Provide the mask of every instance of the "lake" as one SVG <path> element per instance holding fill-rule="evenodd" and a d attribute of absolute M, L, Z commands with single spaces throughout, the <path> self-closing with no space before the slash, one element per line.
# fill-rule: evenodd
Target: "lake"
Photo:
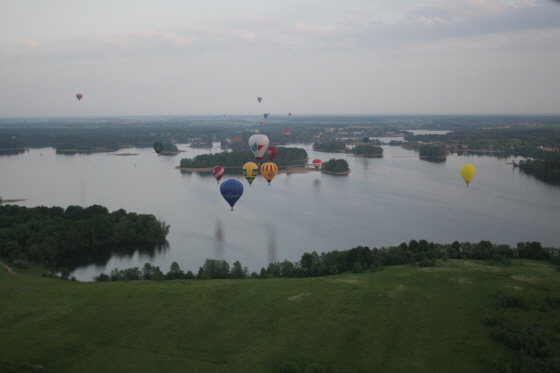
<path fill-rule="evenodd" d="M 149 253 L 136 251 L 126 254 L 114 255 L 101 263 L 76 268 L 72 273 L 78 280 L 89 281 L 96 275 L 117 268 L 141 267 L 148 261 L 166 273 L 174 260 L 184 270 L 197 271 L 207 258 L 225 260 L 231 265 L 238 260 L 251 271 L 258 271 L 272 261 L 298 261 L 304 252 L 346 250 L 360 245 L 371 247 L 396 246 L 402 242 L 424 239 L 438 243 L 489 241 L 513 246 L 522 241 L 539 241 L 545 246 L 560 247 L 560 187 L 549 185 L 521 173 L 510 164 L 514 158 L 450 155 L 445 162 L 435 163 L 419 159 L 416 152 L 393 146 L 384 146 L 383 158 L 364 158 L 336 153 L 313 152 L 311 144 L 292 144 L 306 149 L 311 159 L 345 158 L 353 171 L 347 176 L 327 175 L 310 168 L 310 172 L 299 174 L 278 174 L 269 186 L 262 176 L 257 177 L 250 188 L 243 176 L 225 175 L 222 181 L 232 178 L 240 180 L 246 189 L 232 211 L 219 192 L 219 186 L 212 174 L 188 173 L 175 169 L 181 158 L 191 158 L 199 154 L 222 151 L 216 143 L 214 149 L 194 149 L 179 143 L 179 149 L 187 151 L 176 156 L 156 156 L 152 148 L 127 148 L 114 153 L 58 155 L 53 148 L 32 149 L 22 154 L 0 156 L 0 194 L 5 199 L 27 199 L 16 204 L 30 207 L 37 206 L 102 205 L 113 211 L 122 208 L 129 212 L 150 213 L 171 226 L 168 238 L 169 246 Z M 458 170 L 465 163 L 473 163 L 478 170 L 475 177 L 467 188 Z M 126 153 L 138 154 L 131 156 L 117 156 Z M 403 138 L 380 138 L 384 141 Z"/>

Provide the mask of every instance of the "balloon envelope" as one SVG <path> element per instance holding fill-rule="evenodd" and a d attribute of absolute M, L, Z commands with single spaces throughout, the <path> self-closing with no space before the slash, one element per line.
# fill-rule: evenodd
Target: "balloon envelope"
<path fill-rule="evenodd" d="M 290 135 L 290 130 L 287 129 L 283 131 L 284 136 L 287 137 Z"/>
<path fill-rule="evenodd" d="M 264 122 L 262 121 L 260 121 L 260 125 L 264 124 Z"/>
<path fill-rule="evenodd" d="M 219 182 L 223 176 L 224 172 L 224 168 L 223 167 L 218 165 L 213 168 L 213 174 L 217 181 L 219 184 Z"/>
<path fill-rule="evenodd" d="M 460 172 L 463 178 L 467 185 L 468 187 L 468 185 L 475 175 L 476 171 L 476 169 L 474 165 L 468 163 L 466 164 L 465 164 L 461 167 Z"/>
<path fill-rule="evenodd" d="M 248 162 L 243 165 L 243 174 L 249 183 L 251 185 L 255 178 L 258 174 L 258 169 L 259 171 L 258 165 L 253 162 Z"/>
<path fill-rule="evenodd" d="M 266 119 L 269 115 L 270 114 L 263 114 L 264 118 Z"/>
<path fill-rule="evenodd" d="M 270 181 L 275 177 L 278 172 L 278 168 L 277 165 L 271 162 L 266 162 L 268 163 L 264 163 L 261 167 L 261 173 L 266 180 L 267 180 L 269 185 L 270 185 Z"/>
<path fill-rule="evenodd" d="M 259 103 L 262 101 L 262 97 L 258 97 L 257 99 Z"/>
<path fill-rule="evenodd" d="M 163 149 L 163 144 L 160 142 L 155 142 L 153 145 L 154 150 L 155 150 L 158 155 L 159 156 Z"/>
<path fill-rule="evenodd" d="M 77 94 L 76 96 L 78 100 L 81 100 L 83 96 L 82 94 Z"/>
<path fill-rule="evenodd" d="M 274 160 L 275 157 L 277 153 L 277 148 L 274 146 L 269 146 L 267 149 L 266 153 L 269 158 L 271 161 Z"/>
<path fill-rule="evenodd" d="M 363 142 L 365 143 L 369 142 L 370 138 L 369 140 L 369 137 L 363 137 Z"/>
<path fill-rule="evenodd" d="M 293 115 L 291 114 L 293 113 L 288 113 L 289 116 Z"/>
<path fill-rule="evenodd" d="M 322 161 L 318 159 L 316 159 L 312 161 L 313 166 L 317 169 L 319 169 L 321 167 L 322 163 Z"/>
<path fill-rule="evenodd" d="M 260 161 L 267 149 L 269 144 L 269 140 L 267 136 L 263 134 L 255 134 L 250 137 L 248 142 L 251 149 L 257 160 Z"/>
<path fill-rule="evenodd" d="M 231 207 L 231 211 L 233 211 L 233 207 L 242 195 L 243 193 L 243 187 L 242 183 L 237 180 L 233 179 L 229 179 L 220 185 L 220 191 L 223 197 L 228 203 Z"/>

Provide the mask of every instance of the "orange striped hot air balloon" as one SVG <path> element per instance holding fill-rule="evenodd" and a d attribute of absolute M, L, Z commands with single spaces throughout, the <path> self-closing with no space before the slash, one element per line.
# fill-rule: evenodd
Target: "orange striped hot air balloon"
<path fill-rule="evenodd" d="M 270 183 L 274 177 L 275 177 L 278 172 L 278 166 L 275 164 L 271 162 L 266 162 L 268 163 L 264 163 L 261 167 L 261 173 L 263 176 L 268 182 L 268 183 L 270 187 Z"/>

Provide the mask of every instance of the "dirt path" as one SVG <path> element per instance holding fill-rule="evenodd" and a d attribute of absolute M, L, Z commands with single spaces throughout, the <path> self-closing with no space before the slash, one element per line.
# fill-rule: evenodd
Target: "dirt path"
<path fill-rule="evenodd" d="M 0 262 L 0 265 L 4 266 L 8 272 L 9 273 L 17 275 L 17 273 L 15 273 L 12 269 L 2 262 Z"/>

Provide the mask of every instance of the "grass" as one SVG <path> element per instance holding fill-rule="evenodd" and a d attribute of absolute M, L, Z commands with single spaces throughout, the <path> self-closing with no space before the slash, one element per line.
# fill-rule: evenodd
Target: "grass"
<path fill-rule="evenodd" d="M 483 325 L 484 316 L 491 314 L 503 314 L 512 321 L 529 326 L 552 341 L 554 353 L 560 355 L 560 309 L 545 304 L 546 295 L 560 296 L 560 272 L 550 263 L 531 261 L 514 261 L 511 267 L 495 267 L 479 261 L 449 260 L 431 268 L 404 266 L 387 267 L 377 272 L 302 279 L 133 281 L 129 282 L 83 283 L 40 277 L 40 269 L 21 270 L 13 268 L 19 275 L 9 274 L 0 266 L 0 371 L 34 371 L 33 366 L 41 365 L 44 372 L 278 372 L 285 361 L 295 362 L 303 373 L 308 364 L 319 364 L 329 371 L 380 372 L 488 372 L 494 366 L 514 359 L 517 352 L 491 338 L 492 328 Z M 497 309 L 491 297 L 502 293 L 522 297 L 529 306 L 529 310 L 517 308 Z"/>

